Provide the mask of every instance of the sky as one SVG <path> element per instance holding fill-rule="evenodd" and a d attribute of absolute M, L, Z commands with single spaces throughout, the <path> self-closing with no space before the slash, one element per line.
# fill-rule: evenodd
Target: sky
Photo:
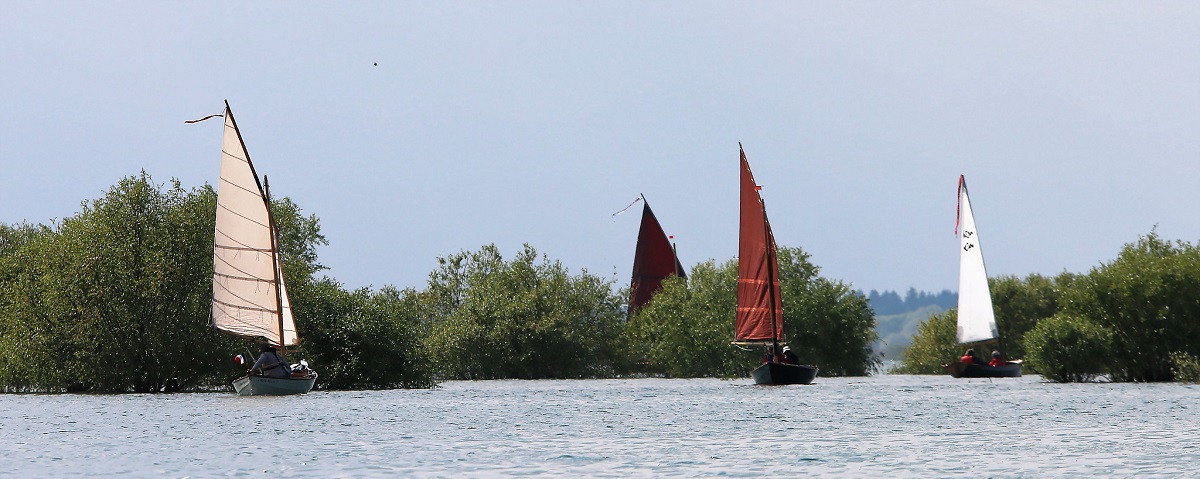
<path fill-rule="evenodd" d="M 586 270 L 623 286 L 629 282 L 641 208 L 612 216 L 643 193 L 687 266 L 737 256 L 738 143 L 744 146 L 780 245 L 804 248 L 823 275 L 865 290 L 957 290 L 958 262 L 955 213 L 958 176 L 966 175 L 989 276 L 1083 272 L 1114 259 L 1123 245 L 1155 230 L 1161 237 L 1196 242 L 1200 236 L 1200 2 L 1022 1 L 706 2 L 702 1 L 328 2 L 9 2 L 0 20 L 0 223 L 49 223 L 73 215 L 124 177 L 147 171 L 158 183 L 196 187 L 217 182 L 222 122 L 183 123 L 231 107 L 258 172 L 269 176 L 274 196 L 287 196 L 319 220 L 329 244 L 317 249 L 327 274 L 349 287 L 424 287 L 439 257 L 495 243 L 509 259 L 526 243 L 577 273 Z"/>

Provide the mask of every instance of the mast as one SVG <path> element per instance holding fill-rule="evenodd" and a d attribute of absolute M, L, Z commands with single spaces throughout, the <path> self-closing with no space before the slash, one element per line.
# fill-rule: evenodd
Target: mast
<path fill-rule="evenodd" d="M 272 214 L 269 187 L 269 183 L 265 174 L 263 178 L 264 190 L 264 203 L 267 209 L 267 214 L 270 231 L 272 251 L 272 266 L 274 274 L 274 284 L 276 303 L 276 313 L 278 318 L 279 338 L 279 344 L 282 354 L 285 349 L 285 337 L 284 320 L 282 300 L 283 294 L 281 286 L 282 282 L 280 266 L 280 258 L 278 241 L 277 226 Z"/>
<path fill-rule="evenodd" d="M 772 342 L 773 354 L 777 360 L 780 353 L 778 346 L 780 329 L 777 322 L 777 311 L 775 307 L 776 298 L 775 295 L 775 279 L 772 265 L 777 264 L 777 260 L 774 250 L 775 250 L 773 238 L 770 229 L 766 214 L 765 201 L 759 199 L 762 206 L 764 235 L 766 239 L 767 253 L 768 263 L 767 267 L 768 287 L 768 296 L 771 307 L 772 333 Z"/>

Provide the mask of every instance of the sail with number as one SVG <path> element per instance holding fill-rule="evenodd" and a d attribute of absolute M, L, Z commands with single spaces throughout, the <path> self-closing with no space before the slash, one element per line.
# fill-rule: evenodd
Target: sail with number
<path fill-rule="evenodd" d="M 232 334 L 252 338 L 261 338 L 276 346 L 291 346 L 299 342 L 282 273 L 275 225 L 270 212 L 268 196 L 258 178 L 230 109 L 226 103 L 216 217 L 214 249 L 213 299 L 211 321 L 213 327 Z"/>
<path fill-rule="evenodd" d="M 686 279 L 686 275 L 671 243 L 644 197 L 642 195 L 643 211 L 634 258 L 629 309 L 631 315 L 647 304 L 660 288 L 663 281 L 672 274 Z"/>
<path fill-rule="evenodd" d="M 994 313 L 982 251 L 964 177 L 960 176 L 958 188 L 958 222 L 955 230 L 960 240 L 960 269 L 957 316 L 957 341 L 961 344 L 980 342 L 998 338 L 999 334 Z"/>
<path fill-rule="evenodd" d="M 755 182 L 744 151 L 740 149 L 741 174 L 740 195 L 739 261 L 735 331 L 735 342 L 773 342 L 783 340 L 783 318 L 776 245 L 759 191 L 760 187 Z"/>

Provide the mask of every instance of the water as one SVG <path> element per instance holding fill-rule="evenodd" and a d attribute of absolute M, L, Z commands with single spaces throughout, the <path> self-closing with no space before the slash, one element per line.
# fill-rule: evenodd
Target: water
<path fill-rule="evenodd" d="M 1200 387 L 1175 384 L 1049 384 L 1035 376 L 1000 380 L 959 380 L 938 376 L 884 376 L 842 379 L 820 378 L 812 386 L 758 387 L 745 380 L 622 380 L 450 382 L 437 389 L 408 391 L 322 392 L 283 398 L 241 398 L 229 393 L 150 395 L 0 395 L 0 475 L 163 477 L 483 477 L 508 476 L 665 477 L 788 477 L 807 476 L 838 477 L 1191 476 L 1200 462 Z"/>

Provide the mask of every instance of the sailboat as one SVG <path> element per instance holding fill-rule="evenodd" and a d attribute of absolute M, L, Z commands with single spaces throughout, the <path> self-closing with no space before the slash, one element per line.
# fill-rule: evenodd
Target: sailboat
<path fill-rule="evenodd" d="M 958 189 L 958 218 L 956 233 L 960 240 L 960 271 L 957 316 L 957 343 L 963 345 L 998 340 L 1000 336 L 996 321 L 980 242 L 964 176 L 960 175 Z M 954 377 L 1021 377 L 1021 360 L 1014 360 L 998 366 L 975 363 L 953 362 L 943 366 Z"/>
<path fill-rule="evenodd" d="M 784 341 L 781 290 L 778 274 L 777 248 L 766 213 L 765 204 L 761 197 L 744 152 L 739 144 L 741 169 L 740 180 L 740 220 L 739 263 L 734 345 L 769 345 L 778 353 Z M 756 384 L 765 385 L 810 384 L 816 377 L 818 370 L 815 366 L 767 362 L 752 371 L 752 376 Z"/>
<path fill-rule="evenodd" d="M 270 210 L 269 189 L 266 178 L 260 183 L 230 108 L 226 102 L 215 227 L 214 247 L 213 298 L 210 325 L 221 331 L 279 348 L 298 345 L 299 340 L 283 276 L 279 250 L 278 231 Z M 302 394 L 310 392 L 318 375 L 306 365 L 291 373 L 291 377 L 275 378 L 249 373 L 232 381 L 237 394 L 241 396 Z"/>
<path fill-rule="evenodd" d="M 661 286 L 662 281 L 673 274 L 686 280 L 686 274 L 677 256 L 675 248 L 659 223 L 645 198 L 641 194 L 640 199 L 643 203 L 643 209 L 633 265 L 629 309 L 630 316 L 646 305 Z"/>

